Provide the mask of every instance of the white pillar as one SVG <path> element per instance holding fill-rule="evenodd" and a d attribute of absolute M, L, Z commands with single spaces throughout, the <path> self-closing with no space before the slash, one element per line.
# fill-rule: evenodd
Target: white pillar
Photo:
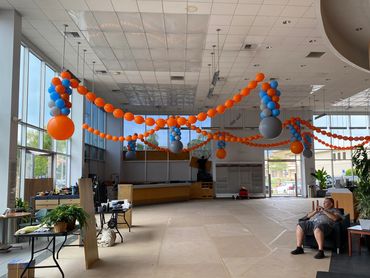
<path fill-rule="evenodd" d="M 17 125 L 18 113 L 20 57 L 21 35 L 21 17 L 15 10 L 0 10 L 0 36 L 1 40 L 0 47 L 0 59 L 1 63 L 0 70 L 1 98 L 0 121 L 1 138 L 0 151 L 0 210 L 1 214 L 7 207 L 14 207 L 16 183 L 17 147 Z"/>
<path fill-rule="evenodd" d="M 110 140 L 106 140 L 105 164 L 105 180 L 111 180 L 113 175 L 119 175 L 119 182 L 122 177 L 121 176 L 122 154 L 122 143 L 118 141 L 116 142 Z M 106 132 L 114 136 L 121 136 L 123 133 L 123 121 L 119 119 L 114 118 L 111 114 L 107 114 L 106 128 Z"/>

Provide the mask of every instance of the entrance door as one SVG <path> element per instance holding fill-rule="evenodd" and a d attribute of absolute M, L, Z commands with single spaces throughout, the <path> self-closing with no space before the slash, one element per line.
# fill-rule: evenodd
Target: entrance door
<path fill-rule="evenodd" d="M 302 194 L 301 169 L 300 156 L 292 154 L 290 150 L 269 150 L 265 151 L 266 171 L 267 174 L 266 181 L 270 183 L 271 185 L 268 190 L 270 190 L 269 195 L 274 196 L 301 196 Z"/>

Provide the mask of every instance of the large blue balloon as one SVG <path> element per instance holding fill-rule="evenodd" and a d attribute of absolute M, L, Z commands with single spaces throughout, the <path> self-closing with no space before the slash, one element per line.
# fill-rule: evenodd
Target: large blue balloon
<path fill-rule="evenodd" d="M 63 99 L 58 99 L 55 101 L 55 105 L 59 108 L 61 109 L 65 107 L 65 103 Z"/>
<path fill-rule="evenodd" d="M 280 97 L 281 95 L 281 91 L 278 90 L 277 89 L 275 94 Z"/>
<path fill-rule="evenodd" d="M 70 114 L 70 109 L 66 107 L 64 108 L 62 108 L 61 111 L 62 114 L 67 116 L 68 115 Z"/>
<path fill-rule="evenodd" d="M 66 79 L 63 79 L 62 81 L 62 85 L 65 87 L 69 87 L 70 85 L 70 80 Z"/>
<path fill-rule="evenodd" d="M 50 98 L 54 101 L 58 100 L 59 98 L 60 100 L 60 95 L 58 93 L 54 92 L 50 94 Z"/>
<path fill-rule="evenodd" d="M 267 95 L 265 91 L 261 90 L 259 93 L 259 95 L 261 99 L 265 96 Z"/>
<path fill-rule="evenodd" d="M 268 101 L 267 107 L 272 110 L 276 108 L 276 106 L 275 102 L 271 101 L 269 103 Z"/>
<path fill-rule="evenodd" d="M 270 97 L 266 95 L 266 96 L 262 98 L 264 99 L 262 99 L 265 104 L 268 104 L 271 100 L 271 98 Z"/>
<path fill-rule="evenodd" d="M 276 80 L 272 80 L 270 83 L 270 87 L 274 89 L 276 89 L 278 86 L 278 82 Z"/>
<path fill-rule="evenodd" d="M 72 94 L 72 89 L 69 87 L 66 88 L 66 93 L 70 95 Z"/>
<path fill-rule="evenodd" d="M 275 117 L 279 116 L 280 112 L 280 110 L 278 109 L 273 109 L 272 111 L 272 115 Z"/>

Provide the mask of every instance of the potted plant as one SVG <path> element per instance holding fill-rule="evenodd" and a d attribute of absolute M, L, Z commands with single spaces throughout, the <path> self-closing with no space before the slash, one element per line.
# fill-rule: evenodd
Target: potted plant
<path fill-rule="evenodd" d="M 48 212 L 46 216 L 45 216 L 41 222 L 49 226 L 54 226 L 54 232 L 58 233 L 63 232 L 69 231 L 74 229 L 76 220 L 79 222 L 80 228 L 84 227 L 87 222 L 88 215 L 83 209 L 78 207 L 74 205 L 68 206 L 70 205 L 59 205 L 54 209 Z"/>
<path fill-rule="evenodd" d="M 15 203 L 15 211 L 18 212 L 23 212 L 28 210 L 29 208 L 28 203 L 21 198 L 16 198 Z"/>
<path fill-rule="evenodd" d="M 319 190 L 317 190 L 316 195 L 318 197 L 325 197 L 326 193 L 327 186 L 326 186 L 328 178 L 331 176 L 327 174 L 326 169 L 325 171 L 324 168 L 317 170 L 313 173 L 310 174 L 319 182 Z"/>
<path fill-rule="evenodd" d="M 359 219 L 362 229 L 370 230 L 370 172 L 369 174 L 370 166 L 370 162 L 368 158 L 368 154 L 366 149 L 362 146 L 358 147 L 352 158 L 352 163 L 355 169 L 356 174 L 358 177 L 358 185 L 354 192 L 356 198 L 357 208 L 359 212 Z"/>

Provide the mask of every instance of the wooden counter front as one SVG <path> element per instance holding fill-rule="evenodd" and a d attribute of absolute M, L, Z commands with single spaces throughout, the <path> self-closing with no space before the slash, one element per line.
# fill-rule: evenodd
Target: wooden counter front
<path fill-rule="evenodd" d="M 356 209 L 355 204 L 355 200 L 354 196 L 352 192 L 348 191 L 349 192 L 332 192 L 331 195 L 335 202 L 336 205 L 337 203 L 339 208 L 343 208 L 346 213 L 349 213 L 350 217 L 350 219 L 352 222 L 356 220 L 358 216 L 358 212 Z"/>
<path fill-rule="evenodd" d="M 189 200 L 190 196 L 190 184 L 178 184 L 166 185 L 162 184 L 160 185 L 134 186 L 133 191 L 133 205 L 151 204 L 162 203 L 177 201 L 185 201 Z"/>

